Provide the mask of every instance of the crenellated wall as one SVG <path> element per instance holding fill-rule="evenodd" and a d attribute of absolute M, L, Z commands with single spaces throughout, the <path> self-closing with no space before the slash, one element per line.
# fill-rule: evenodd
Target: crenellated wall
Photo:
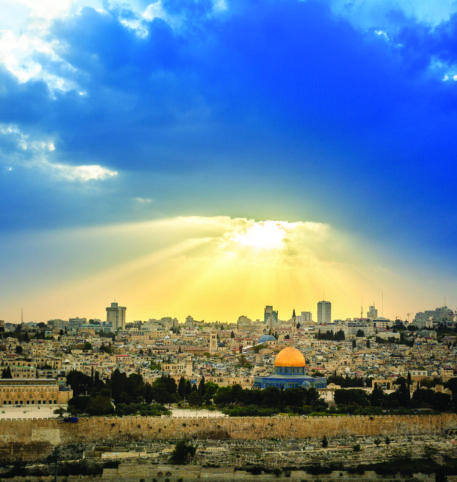
<path fill-rule="evenodd" d="M 59 423 L 57 419 L 0 420 L 0 459 L 12 456 L 20 451 L 25 452 L 36 449 L 26 449 L 23 447 L 35 447 L 38 452 L 35 456 L 47 454 L 57 445 L 61 444 L 127 441 L 136 440 L 217 439 L 231 438 L 248 440 L 271 439 L 297 439 L 329 437 L 340 435 L 406 435 L 443 433 L 444 430 L 457 428 L 457 414 L 444 414 L 443 415 L 397 416 L 373 416 L 296 417 L 278 416 L 274 417 L 206 418 L 152 417 L 104 417 L 82 418 L 76 423 Z"/>

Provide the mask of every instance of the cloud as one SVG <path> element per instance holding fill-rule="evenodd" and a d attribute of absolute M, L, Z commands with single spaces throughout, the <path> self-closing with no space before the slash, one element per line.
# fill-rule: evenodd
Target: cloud
<path fill-rule="evenodd" d="M 412 2 L 408 0 L 353 0 L 349 2 L 345 0 L 328 0 L 328 3 L 334 12 L 348 19 L 356 26 L 366 29 L 383 27 L 388 28 L 397 28 L 399 23 L 405 22 L 409 19 L 422 23 L 434 26 L 447 22 L 457 11 L 457 4 L 452 0 L 443 0 L 439 2 L 431 2 L 428 0 L 416 0 Z"/>
<path fill-rule="evenodd" d="M 33 140 L 55 145 L 55 151 L 39 151 L 48 163 L 69 169 L 42 167 L 57 174 L 67 172 L 77 179 L 73 166 L 93 166 L 122 174 L 111 187 L 90 214 L 103 221 L 107 213 L 125 220 L 141 211 L 133 198 L 154 199 L 155 215 L 225 214 L 263 219 L 323 219 L 333 226 L 347 224 L 378 241 L 425 246 L 427 253 L 456 251 L 449 241 L 455 234 L 456 201 L 450 189 L 440 189 L 444 172 L 450 185 L 455 179 L 455 169 L 450 161 L 457 147 L 453 130 L 457 120 L 455 83 L 441 80 L 454 77 L 456 24 L 452 6 L 427 13 L 427 4 L 420 2 L 410 10 L 406 2 L 352 2 L 352 8 L 340 2 L 230 0 L 224 3 L 170 1 L 105 3 L 103 10 L 82 0 L 41 28 L 8 37 L 18 53 L 23 42 L 27 81 L 20 81 L 13 68 L 22 69 L 21 61 L 8 60 L 8 48 L 3 49 L 4 61 L 0 74 L 0 123 L 17 126 Z M 73 190 L 58 193 L 58 204 L 67 207 L 75 223 L 88 222 L 87 204 L 71 209 L 79 200 Z M 2 147 L 15 169 L 30 159 L 20 144 L 2 138 Z M 33 178 L 23 184 L 29 205 L 40 206 Z M 3 196 L 12 204 L 17 187 L 9 178 Z M 88 177 L 112 179 L 116 176 L 91 169 Z M 22 209 L 24 222 L 36 222 L 34 212 Z M 62 88 L 51 87 L 50 75 L 67 82 Z"/>
<path fill-rule="evenodd" d="M 61 16 L 68 12 L 71 8 L 75 0 L 61 0 L 57 1 L 53 0 L 15 0 L 11 3 L 15 3 L 26 6 L 30 10 L 32 15 L 43 18 L 50 19 Z"/>
<path fill-rule="evenodd" d="M 6 141 L 5 145 L 16 145 L 21 154 L 16 153 L 16 166 L 24 167 L 29 169 L 42 170 L 54 180 L 64 179 L 70 181 L 81 181 L 81 182 L 106 180 L 106 179 L 117 176 L 119 172 L 97 165 L 80 165 L 74 166 L 50 161 L 48 158 L 56 149 L 55 145 L 53 140 L 34 139 L 28 134 L 24 134 L 16 125 L 4 125 L 0 124 L 0 141 Z M 12 160 L 10 156 L 5 156 L 4 162 L 10 163 Z"/>
<path fill-rule="evenodd" d="M 41 168 L 58 178 L 74 181 L 86 182 L 91 181 L 102 181 L 117 176 L 118 172 L 108 169 L 98 165 L 88 165 L 74 166 L 52 163 L 44 161 L 39 164 Z"/>

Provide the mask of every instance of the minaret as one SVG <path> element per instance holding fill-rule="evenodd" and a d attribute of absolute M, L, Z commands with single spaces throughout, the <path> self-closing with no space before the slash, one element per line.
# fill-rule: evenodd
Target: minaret
<path fill-rule="evenodd" d="M 293 328 L 296 328 L 296 316 L 295 309 L 293 309 L 292 319 L 293 323 Z"/>

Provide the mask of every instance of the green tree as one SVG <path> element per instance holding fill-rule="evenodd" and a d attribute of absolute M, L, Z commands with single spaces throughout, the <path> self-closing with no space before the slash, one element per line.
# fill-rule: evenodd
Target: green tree
<path fill-rule="evenodd" d="M 322 439 L 321 444 L 323 448 L 327 448 L 328 446 L 328 440 L 326 436 L 324 435 Z"/>
<path fill-rule="evenodd" d="M 173 451 L 170 457 L 169 462 L 176 465 L 183 465 L 187 463 L 195 456 L 196 448 L 188 444 L 187 440 L 183 440 L 177 442 Z"/>
<path fill-rule="evenodd" d="M 88 351 L 92 350 L 92 346 L 90 342 L 85 342 L 83 346 L 83 351 Z"/>
<path fill-rule="evenodd" d="M 205 378 L 203 375 L 202 377 L 199 384 L 198 388 L 198 392 L 199 392 L 201 398 L 203 398 L 205 394 Z"/>
<path fill-rule="evenodd" d="M 192 406 L 201 406 L 202 402 L 202 400 L 198 390 L 195 390 L 194 392 L 193 390 L 189 396 L 189 404 Z"/>
<path fill-rule="evenodd" d="M 98 395 L 90 401 L 87 407 L 87 412 L 89 415 L 93 415 L 97 416 L 106 415 L 110 414 L 114 412 L 114 408 L 109 397 L 109 396 Z"/>
<path fill-rule="evenodd" d="M 186 379 L 182 376 L 179 381 L 178 386 L 177 392 L 180 399 L 184 399 L 185 395 Z"/>

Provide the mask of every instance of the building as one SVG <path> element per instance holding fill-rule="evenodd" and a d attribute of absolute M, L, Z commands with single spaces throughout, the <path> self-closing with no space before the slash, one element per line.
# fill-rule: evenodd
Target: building
<path fill-rule="evenodd" d="M 321 301 L 317 303 L 317 309 L 318 323 L 331 323 L 332 319 L 331 314 L 331 302 L 327 301 Z"/>
<path fill-rule="evenodd" d="M 301 323 L 312 322 L 312 313 L 307 311 L 303 312 L 300 313 L 302 314 L 298 317 L 298 321 Z"/>
<path fill-rule="evenodd" d="M 266 306 L 264 312 L 264 323 L 271 329 L 273 329 L 277 327 L 278 323 L 278 311 L 274 311 L 272 306 Z"/>
<path fill-rule="evenodd" d="M 325 377 L 312 377 L 306 375 L 306 362 L 302 353 L 294 347 L 288 347 L 280 351 L 276 357 L 275 362 L 274 374 L 263 377 L 255 377 L 254 382 L 254 388 L 260 388 L 275 387 L 280 389 L 295 388 L 308 388 L 312 387 L 318 389 L 327 388 L 327 381 Z"/>
<path fill-rule="evenodd" d="M 433 326 L 433 322 L 440 323 L 446 322 L 454 320 L 454 315 L 453 311 L 446 306 L 423 312 L 416 313 L 413 323 L 416 327 L 421 328 L 429 327 Z"/>
<path fill-rule="evenodd" d="M 125 330 L 126 316 L 126 307 L 120 307 L 117 302 L 113 302 L 110 307 L 106 307 L 107 317 L 107 323 L 111 323 L 112 331 L 116 331 L 118 329 Z"/>
<path fill-rule="evenodd" d="M 217 332 L 213 331 L 211 331 L 210 334 L 210 339 L 209 348 L 210 354 L 212 354 L 216 352 L 218 347 L 217 342 Z"/>
<path fill-rule="evenodd" d="M 0 379 L 0 406 L 9 405 L 18 405 L 22 406 L 31 405 L 48 405 L 67 404 L 69 399 L 73 398 L 73 391 L 63 385 L 59 384 L 57 380 L 53 379 L 11 379 Z"/>
<path fill-rule="evenodd" d="M 374 320 L 374 319 L 378 318 L 378 311 L 375 307 L 374 305 L 372 306 L 370 306 L 368 311 L 367 314 L 367 318 Z"/>

